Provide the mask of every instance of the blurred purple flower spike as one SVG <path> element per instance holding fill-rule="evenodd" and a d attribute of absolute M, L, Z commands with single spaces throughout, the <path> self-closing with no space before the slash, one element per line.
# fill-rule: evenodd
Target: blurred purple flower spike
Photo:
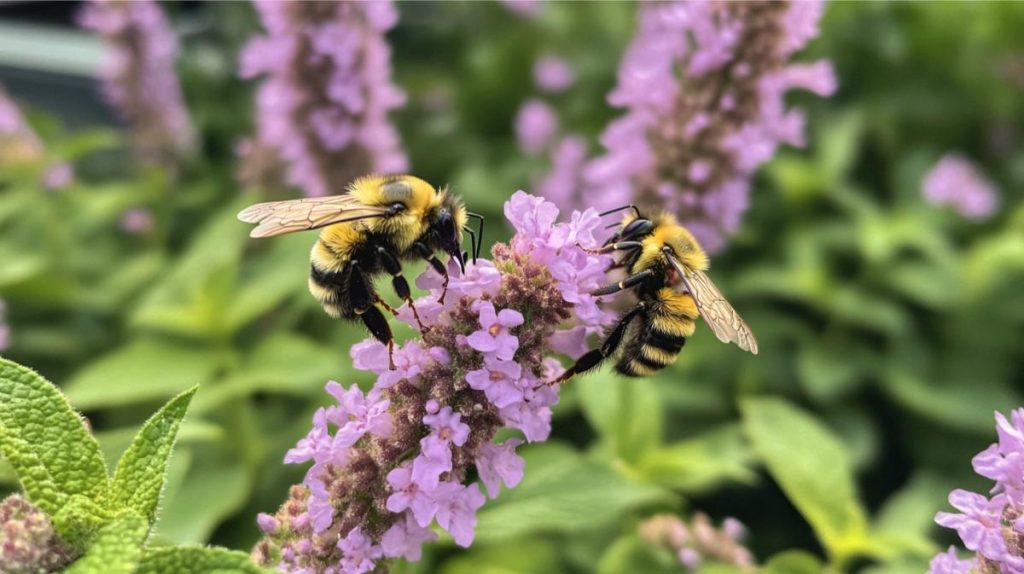
<path fill-rule="evenodd" d="M 78 15 L 81 26 L 96 33 L 106 43 L 107 55 L 100 72 L 104 96 L 130 128 L 132 145 L 143 160 L 153 165 L 168 166 L 194 151 L 196 137 L 174 67 L 179 48 L 177 39 L 158 3 L 152 0 L 89 0 Z"/>
<path fill-rule="evenodd" d="M 809 64 L 789 64 L 790 57 L 816 36 L 824 2 L 813 0 L 798 2 L 718 2 L 707 0 L 639 3 L 637 31 L 620 62 L 617 85 L 607 97 L 610 104 L 627 112 L 607 125 L 599 140 L 605 151 L 581 166 L 580 146 L 571 138 L 553 147 L 552 169 L 539 189 L 564 206 L 592 206 L 605 210 L 634 202 L 649 209 L 667 209 L 677 214 L 711 252 L 723 248 L 727 236 L 737 230 L 748 205 L 751 180 L 757 168 L 773 157 L 779 144 L 803 146 L 804 117 L 799 110 L 787 109 L 783 99 L 788 91 L 801 88 L 826 97 L 836 90 L 836 80 L 829 62 L 821 61 Z"/>
<path fill-rule="evenodd" d="M 319 196 L 340 193 L 351 180 L 366 173 L 396 173 L 408 170 L 408 160 L 401 146 L 399 134 L 388 118 L 389 112 L 405 103 L 405 94 L 391 82 L 391 51 L 384 34 L 397 23 L 398 13 L 391 1 L 359 2 L 348 0 L 329 2 L 258 0 L 254 2 L 267 34 L 250 40 L 240 56 L 240 76 L 247 78 L 263 77 L 256 96 L 257 135 L 240 148 L 244 156 L 243 177 L 250 183 L 266 181 L 278 163 L 283 164 L 286 183 L 300 187 L 307 196 Z"/>

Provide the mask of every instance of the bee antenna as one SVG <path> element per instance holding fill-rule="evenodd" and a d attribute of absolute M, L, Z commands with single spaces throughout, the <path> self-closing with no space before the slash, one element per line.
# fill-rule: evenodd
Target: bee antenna
<path fill-rule="evenodd" d="M 475 252 L 473 256 L 474 261 L 479 257 L 479 253 L 482 245 L 485 218 L 483 215 L 467 211 L 468 216 L 479 220 L 477 232 L 478 236 L 478 243 L 477 241 Z"/>
<path fill-rule="evenodd" d="M 466 231 L 470 236 L 471 243 L 472 261 L 475 265 L 476 263 L 477 255 L 479 250 L 478 243 L 479 240 L 473 230 L 469 226 L 464 226 L 462 230 Z"/>
<path fill-rule="evenodd" d="M 630 209 L 634 210 L 634 212 L 637 218 L 641 218 L 640 212 L 636 205 L 630 204 L 599 213 L 599 216 L 602 217 L 618 212 Z"/>

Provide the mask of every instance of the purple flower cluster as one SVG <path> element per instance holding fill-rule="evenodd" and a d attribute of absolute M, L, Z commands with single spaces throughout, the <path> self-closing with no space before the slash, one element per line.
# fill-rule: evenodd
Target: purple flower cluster
<path fill-rule="evenodd" d="M 726 235 L 736 230 L 747 207 L 751 177 L 758 166 L 771 158 L 780 144 L 803 145 L 804 116 L 799 110 L 785 108 L 784 95 L 791 89 L 805 89 L 825 97 L 837 88 L 830 63 L 788 64 L 791 56 L 817 34 L 817 26 L 823 7 L 822 1 L 785 2 L 716 2 L 711 0 L 677 1 L 640 4 L 637 32 L 620 62 L 617 85 L 607 99 L 627 113 L 609 124 L 599 139 L 606 152 L 588 163 L 583 171 L 583 185 L 574 192 L 576 203 L 608 209 L 633 202 L 676 211 L 705 246 L 713 250 L 723 246 Z"/>
<path fill-rule="evenodd" d="M 755 562 L 752 553 L 740 542 L 745 534 L 745 527 L 735 518 L 726 518 L 717 529 L 706 514 L 697 511 L 688 523 L 673 514 L 655 515 L 641 523 L 639 529 L 640 537 L 649 544 L 667 548 L 675 553 L 680 563 L 689 571 L 695 571 L 705 562 L 714 562 L 728 564 L 743 572 L 754 570 Z"/>
<path fill-rule="evenodd" d="M 4 89 L 0 85 L 0 167 L 15 165 L 41 164 L 43 168 L 42 183 L 48 189 L 60 189 L 70 184 L 73 177 L 72 167 L 64 162 L 47 162 L 45 150 L 42 142 L 25 120 L 19 108 Z"/>
<path fill-rule="evenodd" d="M 180 84 L 174 68 L 179 46 L 177 40 L 157 2 L 150 0 L 89 0 L 79 15 L 79 24 L 96 33 L 103 39 L 108 51 L 101 72 L 104 95 L 130 128 L 134 148 L 143 160 L 154 165 L 168 165 L 190 153 L 194 147 L 196 138 L 189 114 L 185 105 Z"/>
<path fill-rule="evenodd" d="M 0 566 L 5 574 L 33 574 L 59 571 L 77 557 L 77 553 L 60 539 L 46 514 L 20 495 L 12 495 L 0 502 Z"/>
<path fill-rule="evenodd" d="M 260 515 L 259 524 L 268 537 L 253 550 L 258 564 L 278 566 L 282 571 L 355 574 L 372 571 L 384 559 L 419 560 L 422 545 L 436 537 L 430 527 L 435 522 L 463 547 L 472 543 L 478 509 L 501 489 L 515 487 L 523 477 L 524 461 L 515 453 L 522 439 L 495 440 L 496 432 L 505 427 L 518 430 L 527 442 L 545 441 L 551 432 L 551 408 L 558 400 L 558 389 L 546 384 L 563 371 L 553 352 L 577 355 L 585 350 L 587 333 L 598 331 L 612 319 L 588 293 L 599 285 L 609 260 L 579 248 L 596 246 L 601 222 L 594 210 L 573 213 L 569 222 L 556 223 L 559 211 L 554 204 L 518 191 L 505 206 L 505 215 L 517 231 L 511 242 L 493 247 L 493 261 L 479 260 L 460 275 L 457 266 L 449 266 L 452 276 L 444 303 L 440 303 L 442 279 L 432 268 L 419 277 L 416 284 L 432 293 L 415 302 L 426 330 L 394 351 L 395 370 L 389 370 L 387 349 L 372 338 L 352 348 L 353 366 L 376 373 L 377 381 L 369 392 L 331 382 L 326 387 L 337 403 L 315 413 L 312 430 L 285 457 L 287 463 L 312 463 L 302 484 L 293 488 L 289 499 L 274 516 Z M 416 320 L 405 306 L 398 317 L 415 327 Z M 473 468 L 483 487 L 469 479 Z"/>
<path fill-rule="evenodd" d="M 932 559 L 929 573 L 934 574 L 950 574 L 974 572 L 981 574 L 1024 574 L 1024 468 L 1024 409 L 1013 410 L 1010 421 L 1000 413 L 996 413 L 998 441 L 974 457 L 971 464 L 978 474 L 995 481 L 991 498 L 959 489 L 950 493 L 949 502 L 959 513 L 938 512 L 935 519 L 938 524 L 957 531 L 966 548 L 977 554 L 969 560 L 959 560 L 953 547 Z"/>
<path fill-rule="evenodd" d="M 962 155 L 955 153 L 948 153 L 926 174 L 923 182 L 922 191 L 924 198 L 931 203 L 939 205 L 950 205 L 965 218 L 976 220 L 984 219 L 992 215 L 998 207 L 998 192 L 991 182 L 986 179 L 972 162 Z"/>
<path fill-rule="evenodd" d="M 261 0 L 254 2 L 267 34 L 250 40 L 240 58 L 240 73 L 244 78 L 265 77 L 256 94 L 258 132 L 254 139 L 242 145 L 250 179 L 259 179 L 267 169 L 254 165 L 283 162 L 287 184 L 299 186 L 308 196 L 320 196 L 340 192 L 354 177 L 367 173 L 395 173 L 407 170 L 408 162 L 396 130 L 387 117 L 390 111 L 404 103 L 406 95 L 391 83 L 391 51 L 384 34 L 397 23 L 398 14 L 391 2 L 330 2 Z"/>

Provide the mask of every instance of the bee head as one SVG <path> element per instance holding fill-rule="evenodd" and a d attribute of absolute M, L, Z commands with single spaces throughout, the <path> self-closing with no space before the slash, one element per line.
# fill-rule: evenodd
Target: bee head
<path fill-rule="evenodd" d="M 461 249 L 462 241 L 462 229 L 467 220 L 466 210 L 459 199 L 445 190 L 442 190 L 439 204 L 431 215 L 430 231 L 431 247 L 443 251 L 459 262 L 460 269 L 464 270 L 465 260 Z"/>

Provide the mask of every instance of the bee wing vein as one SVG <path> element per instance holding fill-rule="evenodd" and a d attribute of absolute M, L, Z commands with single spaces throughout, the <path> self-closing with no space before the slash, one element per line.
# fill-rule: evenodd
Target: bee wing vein
<path fill-rule="evenodd" d="M 238 219 L 244 222 L 259 224 L 251 232 L 251 237 L 268 237 L 298 231 L 314 229 L 341 222 L 371 217 L 384 217 L 387 212 L 387 207 L 366 205 L 354 197 L 348 194 L 344 195 L 260 203 L 251 206 L 238 213 Z"/>
<path fill-rule="evenodd" d="M 708 276 L 700 270 L 687 271 L 679 261 L 671 257 L 670 261 L 680 276 L 686 288 L 693 297 L 705 322 L 720 341 L 728 343 L 735 343 L 742 349 L 757 355 L 758 345 L 754 335 L 746 323 Z"/>

